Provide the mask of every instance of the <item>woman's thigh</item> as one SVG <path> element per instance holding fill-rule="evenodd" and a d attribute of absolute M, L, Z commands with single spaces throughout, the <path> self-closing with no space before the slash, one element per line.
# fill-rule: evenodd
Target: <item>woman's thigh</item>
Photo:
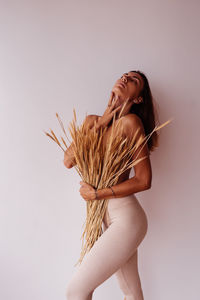
<path fill-rule="evenodd" d="M 101 284 L 113 274 L 116 273 L 119 268 L 124 265 L 129 258 L 133 255 L 144 236 L 146 231 L 146 225 L 143 221 L 144 216 L 142 215 L 132 224 L 126 217 L 132 208 L 124 206 L 116 210 L 112 210 L 112 222 L 109 222 L 109 226 L 105 225 L 105 229 L 102 235 L 98 239 L 90 250 L 85 256 L 81 264 L 77 268 L 74 273 L 69 284 L 73 290 L 75 288 L 87 292 L 88 294 Z"/>
<path fill-rule="evenodd" d="M 90 250 L 85 256 L 81 264 L 77 268 L 74 273 L 71 279 L 69 284 L 70 286 L 74 285 L 74 288 L 81 290 L 87 290 L 88 293 L 93 291 L 97 287 L 101 284 L 119 269 L 126 261 L 131 255 L 134 250 L 137 246 L 137 238 L 135 245 L 133 240 L 131 244 L 125 237 L 125 232 L 120 227 L 113 223 L 98 239 Z"/>

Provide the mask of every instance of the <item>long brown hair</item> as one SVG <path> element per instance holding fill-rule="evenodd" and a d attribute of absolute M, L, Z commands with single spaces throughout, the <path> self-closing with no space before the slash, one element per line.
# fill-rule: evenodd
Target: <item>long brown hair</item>
<path fill-rule="evenodd" d="M 145 132 L 145 135 L 149 134 L 154 128 L 156 124 L 156 121 L 158 121 L 158 116 L 157 112 L 155 108 L 153 97 L 150 88 L 148 80 L 145 74 L 139 70 L 135 71 L 137 70 L 133 71 L 129 71 L 131 72 L 135 72 L 139 74 L 140 74 L 143 79 L 144 83 L 144 86 L 139 96 L 143 97 L 143 101 L 141 103 L 137 104 L 133 104 L 130 110 L 130 113 L 133 113 L 139 116 L 143 124 Z M 148 146 L 149 151 L 154 151 L 155 147 L 159 146 L 158 142 L 158 138 L 159 136 L 156 130 L 154 132 L 148 140 L 147 144 Z"/>

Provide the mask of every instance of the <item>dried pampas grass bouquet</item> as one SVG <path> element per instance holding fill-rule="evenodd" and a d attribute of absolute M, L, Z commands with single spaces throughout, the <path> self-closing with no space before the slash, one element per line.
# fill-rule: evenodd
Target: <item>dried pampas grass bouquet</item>
<path fill-rule="evenodd" d="M 112 123 L 111 133 L 106 141 L 106 146 L 103 142 L 107 129 L 107 127 L 96 130 L 96 122 L 92 129 L 85 122 L 78 126 L 75 109 L 73 111 L 74 117 L 68 126 L 72 138 L 74 157 L 76 163 L 74 166 L 83 181 L 91 185 L 97 190 L 113 186 L 117 183 L 120 175 L 128 169 L 133 167 L 148 156 L 137 159 L 140 152 L 154 131 L 157 131 L 172 121 L 169 120 L 159 126 L 155 126 L 151 133 L 146 136 L 141 136 L 136 138 L 139 128 L 135 133 L 131 140 L 123 135 L 122 123 L 119 118 L 117 123 L 115 114 Z M 102 224 L 105 212 L 107 207 L 108 199 L 104 199 L 100 200 L 92 200 L 86 201 L 86 219 L 83 225 L 85 227 L 81 237 L 82 241 L 82 247 L 80 257 L 75 266 L 81 263 L 86 253 L 91 249 L 94 244 L 103 233 Z M 60 146 L 64 152 L 68 148 L 65 139 L 61 136 L 64 147 L 64 149 L 52 129 L 50 134 L 46 132 L 44 133 Z M 67 139 L 69 140 L 62 122 L 57 113 L 56 114 L 64 134 Z M 142 146 L 135 158 L 133 159 L 134 155 L 140 146 Z M 123 107 L 120 113 L 122 113 Z"/>

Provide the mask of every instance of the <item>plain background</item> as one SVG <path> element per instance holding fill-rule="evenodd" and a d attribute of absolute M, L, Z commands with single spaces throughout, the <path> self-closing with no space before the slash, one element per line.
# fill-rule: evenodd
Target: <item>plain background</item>
<path fill-rule="evenodd" d="M 157 104 L 160 124 L 173 116 L 174 121 L 160 131 L 160 146 L 151 155 L 153 178 L 151 189 L 136 194 L 148 217 L 149 223 L 148 233 L 139 249 L 139 268 L 145 300 L 199 300 L 199 253 L 200 249 L 199 234 L 199 193 L 199 125 L 200 101 L 199 97 L 200 37 L 200 1 L 74 1 L 24 1 L 2 1 L 0 12 L 1 28 L 0 67 L 1 83 L 0 101 L 1 157 L 0 257 L 1 281 L 0 299 L 5 300 L 17 299 L 24 300 L 58 300 L 65 299 L 65 289 L 74 269 L 74 265 L 80 254 L 80 238 L 85 217 L 85 202 L 79 195 L 80 179 L 75 169 L 65 169 L 63 162 L 63 151 L 43 133 L 53 129 L 58 137 L 63 134 L 55 114 L 58 112 L 66 128 L 73 117 L 73 107 L 77 112 L 80 123 L 86 114 L 103 114 L 106 107 L 112 86 L 122 73 L 136 69 L 143 71 L 149 80 L 153 96 Z M 110 299 L 122 300 L 123 296 L 114 275 L 95 290 L 94 300 Z"/>

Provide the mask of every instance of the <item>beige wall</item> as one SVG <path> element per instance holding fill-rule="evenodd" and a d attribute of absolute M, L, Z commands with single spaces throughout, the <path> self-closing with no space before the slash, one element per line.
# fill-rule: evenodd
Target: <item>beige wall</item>
<path fill-rule="evenodd" d="M 67 127 L 72 118 L 72 111 L 75 106 L 80 122 L 86 113 L 103 114 L 111 89 L 116 79 L 124 72 L 134 69 L 142 70 L 148 77 L 153 95 L 157 103 L 161 123 L 174 116 L 174 121 L 160 132 L 160 146 L 151 156 L 153 172 L 152 189 L 136 194 L 148 216 L 149 226 L 148 233 L 139 250 L 139 265 L 145 300 L 198 300 L 200 291 L 197 285 L 199 274 L 199 212 L 200 208 L 199 185 L 199 115 L 200 111 L 199 88 L 199 30 L 200 26 L 199 1 L 44 1 L 6 1 L 0 0 L 1 38 L 0 96 L 1 106 L 0 112 L 1 132 L 1 184 L 0 231 L 1 299 L 39 300 L 44 299 L 52 300 L 65 299 L 65 287 L 70 278 L 80 251 L 80 238 L 85 217 L 85 203 L 79 194 L 79 178 L 74 169 L 68 170 L 63 166 L 63 152 L 42 133 L 52 127 L 58 135 L 62 132 L 54 113 L 58 112 Z M 121 300 L 123 297 L 114 275 L 95 291 L 95 300 L 110 299 Z"/>

